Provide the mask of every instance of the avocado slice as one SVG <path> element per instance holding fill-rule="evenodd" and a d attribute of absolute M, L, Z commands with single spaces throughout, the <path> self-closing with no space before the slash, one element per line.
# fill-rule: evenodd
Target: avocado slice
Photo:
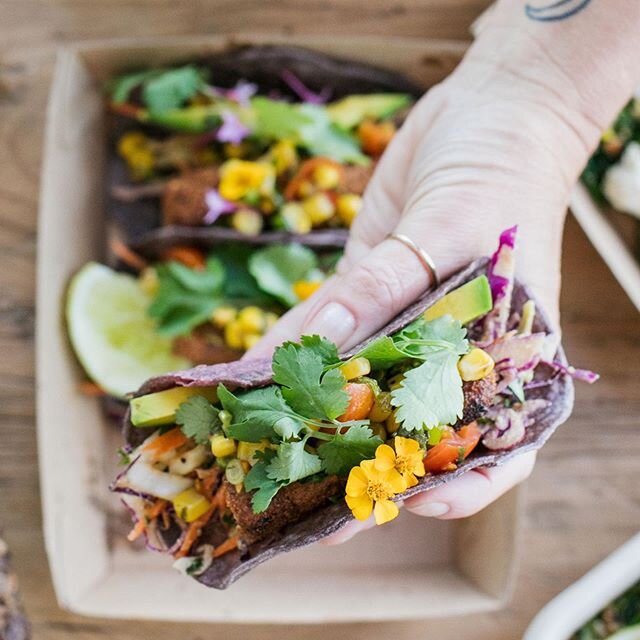
<path fill-rule="evenodd" d="M 470 281 L 447 294 L 424 312 L 424 318 L 429 321 L 445 315 L 449 315 L 464 324 L 483 316 L 492 309 L 493 303 L 489 282 L 486 276 L 482 275 Z"/>
<path fill-rule="evenodd" d="M 326 110 L 332 122 L 336 125 L 346 130 L 351 129 L 360 124 L 363 120 L 368 119 L 378 120 L 388 118 L 399 110 L 409 105 L 413 100 L 409 94 L 381 93 L 379 94 L 351 95 L 327 105 Z"/>
<path fill-rule="evenodd" d="M 217 400 L 216 388 L 212 387 L 177 387 L 135 398 L 130 400 L 131 416 L 131 423 L 137 427 L 149 427 L 170 424 L 174 422 L 176 412 L 180 405 L 188 399 L 194 396 L 203 396 L 212 402 Z"/>

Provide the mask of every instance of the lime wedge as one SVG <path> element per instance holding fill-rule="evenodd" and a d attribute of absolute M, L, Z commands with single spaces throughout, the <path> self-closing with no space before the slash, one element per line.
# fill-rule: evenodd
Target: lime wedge
<path fill-rule="evenodd" d="M 90 378 L 110 395 L 121 398 L 134 391 L 149 377 L 190 366 L 189 361 L 171 354 L 171 339 L 158 335 L 155 330 L 154 321 L 147 315 L 146 310 L 151 301 L 149 296 L 140 288 L 136 279 L 129 275 L 116 272 L 105 266 L 93 262 L 85 265 L 72 279 L 67 293 L 66 318 L 69 336 L 76 355 Z"/>

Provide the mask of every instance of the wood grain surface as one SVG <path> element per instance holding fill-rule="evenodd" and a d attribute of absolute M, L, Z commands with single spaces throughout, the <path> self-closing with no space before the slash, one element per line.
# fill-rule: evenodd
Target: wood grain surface
<path fill-rule="evenodd" d="M 256 29 L 284 32 L 365 33 L 466 38 L 469 24 L 487 4 L 486 0 L 389 0 L 230 1 L 108 0 L 0 0 L 0 522 L 12 551 L 35 637 L 53 640 L 110 638 L 114 640 L 224 637 L 231 640 L 247 637 L 270 640 L 371 637 L 510 640 L 517 639 L 540 606 L 639 529 L 640 517 L 640 445 L 638 380 L 640 376 L 640 319 L 573 220 L 568 221 L 565 238 L 563 310 L 565 342 L 572 361 L 600 371 L 603 380 L 594 387 L 578 386 L 575 414 L 542 452 L 527 491 L 521 569 L 512 606 L 500 613 L 415 623 L 300 627 L 184 625 L 97 620 L 72 615 L 56 607 L 42 541 L 34 418 L 34 286 L 39 172 L 46 100 L 56 45 L 74 40 L 114 36 L 211 33 Z"/>

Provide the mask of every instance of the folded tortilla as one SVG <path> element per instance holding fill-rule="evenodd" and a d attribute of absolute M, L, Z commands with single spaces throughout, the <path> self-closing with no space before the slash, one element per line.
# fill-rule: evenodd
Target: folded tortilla
<path fill-rule="evenodd" d="M 541 448 L 558 426 L 568 418 L 573 407 L 574 395 L 573 381 L 569 376 L 541 363 L 537 366 L 535 380 L 541 384 L 527 392 L 527 400 L 540 399 L 548 401 L 532 415 L 533 423 L 527 427 L 524 439 L 509 450 L 491 451 L 479 445 L 455 470 L 422 477 L 417 484 L 394 498 L 400 500 L 436 487 L 452 480 L 475 468 L 499 465 L 523 453 Z M 278 554 L 311 544 L 337 531 L 354 517 L 343 500 L 317 508 L 302 519 L 266 539 L 250 545 L 245 553 L 235 550 L 217 559 L 201 574 L 194 577 L 207 586 L 224 589 L 250 570 Z M 272 383 L 271 359 L 262 359 L 209 366 L 201 366 L 188 370 L 156 377 L 146 382 L 135 395 L 144 395 L 178 386 L 193 387 L 210 387 L 222 383 L 230 389 L 251 389 Z M 387 326 L 342 357 L 346 358 L 360 350 L 368 343 L 382 335 L 392 335 L 414 320 L 446 294 L 472 279 L 487 272 L 488 259 L 479 259 L 446 281 L 436 290 L 423 296 L 391 321 Z M 128 413 L 124 421 L 124 435 L 129 444 L 136 446 L 155 430 L 132 427 Z M 198 544 L 219 544 L 226 537 L 220 525 L 212 521 L 203 531 Z M 541 307 L 536 305 L 537 311 L 532 331 L 554 335 L 555 329 Z M 516 280 L 512 300 L 512 309 L 520 309 L 527 300 L 535 298 L 526 286 Z M 566 367 L 567 363 L 562 346 L 558 346 L 554 361 Z"/>
<path fill-rule="evenodd" d="M 284 69 L 291 71 L 310 89 L 318 92 L 326 88 L 331 90 L 331 100 L 337 100 L 348 95 L 387 92 L 406 93 L 418 98 L 424 91 L 400 74 L 359 62 L 337 58 L 304 48 L 267 45 L 258 46 L 247 45 L 233 47 L 221 53 L 196 62 L 210 69 L 215 86 L 232 87 L 241 79 L 256 83 L 260 94 L 267 95 L 273 91 L 296 100 L 300 100 L 281 78 Z M 107 186 L 107 203 L 109 215 L 119 237 L 135 251 L 149 257 L 157 256 L 161 251 L 175 244 L 197 244 L 204 247 L 211 247 L 221 243 L 238 240 L 258 245 L 293 241 L 320 249 L 339 248 L 345 246 L 348 229 L 320 229 L 301 235 L 277 231 L 269 231 L 250 237 L 228 228 L 218 227 L 161 226 L 161 210 L 158 196 L 131 200 L 115 196 L 119 190 L 130 190 L 136 186 L 130 179 L 124 161 L 117 155 L 116 142 L 124 132 L 131 129 L 141 129 L 141 124 L 120 116 L 111 116 Z M 161 136 L 163 131 L 150 127 Z"/>

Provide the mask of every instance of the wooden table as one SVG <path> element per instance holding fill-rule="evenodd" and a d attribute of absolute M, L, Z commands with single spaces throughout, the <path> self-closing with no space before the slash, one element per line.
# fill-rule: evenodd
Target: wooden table
<path fill-rule="evenodd" d="M 517 638 L 540 606 L 635 532 L 640 522 L 640 433 L 638 426 L 640 411 L 640 318 L 572 219 L 568 220 L 565 242 L 563 309 L 565 342 L 572 361 L 600 371 L 603 380 L 595 387 L 578 386 L 575 414 L 539 455 L 539 462 L 528 487 L 522 550 L 522 563 L 512 607 L 500 613 L 418 623 L 300 627 L 296 628 L 188 625 L 180 626 L 156 623 L 132 623 L 82 618 L 57 609 L 42 541 L 34 418 L 34 279 L 39 170 L 46 98 L 56 44 L 78 39 L 131 35 L 188 34 L 253 29 L 292 32 L 352 32 L 466 38 L 470 22 L 487 4 L 486 0 L 380 0 L 268 1 L 264 0 L 176 2 L 172 0 L 103 0 L 99 3 L 79 0 L 3 0 L 0 9 L 0 521 L 11 546 L 35 636 L 52 640 L 111 638 L 115 640 L 152 637 L 157 639 L 221 637 L 290 640 L 325 638 L 328 634 L 355 639 L 372 637 L 511 640 Z"/>

